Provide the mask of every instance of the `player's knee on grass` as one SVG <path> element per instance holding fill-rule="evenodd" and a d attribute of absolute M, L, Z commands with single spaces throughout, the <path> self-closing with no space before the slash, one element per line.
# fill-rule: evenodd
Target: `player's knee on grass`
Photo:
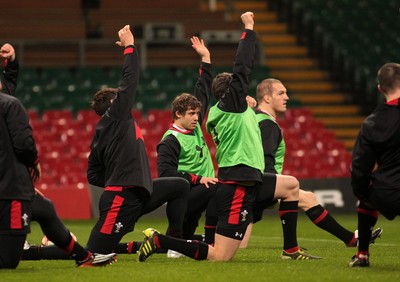
<path fill-rule="evenodd" d="M 209 260 L 216 261 L 230 261 L 235 255 L 241 243 L 241 240 L 238 240 L 227 237 L 217 234 L 216 234 L 214 247 L 209 246 L 209 250 L 207 259 Z"/>
<path fill-rule="evenodd" d="M 0 246 L 1 250 L 0 255 L 0 269 L 15 269 L 19 265 L 20 259 L 22 255 L 23 247 L 26 237 L 26 235 L 5 235 L 3 234 L 0 238 Z"/>

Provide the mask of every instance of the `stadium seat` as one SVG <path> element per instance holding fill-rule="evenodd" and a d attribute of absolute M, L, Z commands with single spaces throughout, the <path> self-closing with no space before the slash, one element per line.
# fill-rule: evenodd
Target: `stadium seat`
<path fill-rule="evenodd" d="M 69 110 L 45 110 L 43 113 L 41 118 L 42 122 L 52 123 L 56 123 L 63 124 L 72 121 L 73 117 L 73 115 L 71 111 Z"/>

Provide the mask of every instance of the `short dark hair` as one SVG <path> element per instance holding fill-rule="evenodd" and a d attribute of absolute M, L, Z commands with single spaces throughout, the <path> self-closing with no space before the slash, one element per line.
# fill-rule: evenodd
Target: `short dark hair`
<path fill-rule="evenodd" d="M 119 90 L 116 88 L 105 88 L 95 93 L 92 100 L 91 105 L 95 112 L 100 116 L 102 116 L 110 106 L 111 104 L 111 100 L 116 98 L 117 95 Z"/>
<path fill-rule="evenodd" d="M 396 63 L 385 63 L 379 70 L 377 76 L 378 82 L 383 93 L 387 94 L 388 92 L 397 88 L 400 88 L 400 64 Z"/>
<path fill-rule="evenodd" d="M 269 95 L 270 96 L 272 95 L 274 90 L 274 86 L 272 86 L 276 83 L 282 83 L 280 80 L 272 78 L 267 78 L 269 79 L 265 79 L 258 84 L 256 90 L 256 97 L 258 102 L 259 102 L 263 99 L 265 95 Z"/>
<path fill-rule="evenodd" d="M 185 114 L 187 110 L 194 110 L 199 108 L 203 105 L 202 104 L 194 95 L 186 93 L 181 94 L 175 98 L 172 104 L 172 116 L 173 120 L 175 120 L 179 117 L 176 116 L 176 112 L 177 112 L 182 115 L 184 115 Z"/>
<path fill-rule="evenodd" d="M 228 92 L 229 86 L 232 80 L 232 73 L 223 72 L 215 76 L 212 83 L 212 92 L 217 101 L 219 101 Z"/>

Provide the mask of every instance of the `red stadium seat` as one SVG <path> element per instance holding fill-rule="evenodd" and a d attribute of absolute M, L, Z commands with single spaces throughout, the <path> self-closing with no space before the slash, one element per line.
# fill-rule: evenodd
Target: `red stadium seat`
<path fill-rule="evenodd" d="M 138 110 L 132 110 L 132 115 L 136 121 L 140 123 L 141 122 L 143 118 L 142 111 Z"/>
<path fill-rule="evenodd" d="M 56 120 L 61 120 L 59 119 L 71 121 L 73 118 L 72 112 L 69 110 L 45 110 L 42 115 L 42 121 L 44 122 Z"/>
<path fill-rule="evenodd" d="M 296 121 L 296 120 L 301 122 L 302 121 L 305 119 L 312 119 L 313 117 L 313 115 L 310 109 L 306 108 L 293 108 L 287 110 L 284 116 L 285 120 L 289 121 L 290 122 Z"/>
<path fill-rule="evenodd" d="M 28 114 L 30 121 L 37 121 L 39 118 L 39 116 L 37 112 L 38 111 L 30 110 L 29 109 Z"/>
<path fill-rule="evenodd" d="M 83 109 L 85 110 L 80 110 L 77 112 L 76 119 L 78 121 L 82 121 L 88 123 L 96 123 L 99 119 L 100 117 L 91 109 Z"/>

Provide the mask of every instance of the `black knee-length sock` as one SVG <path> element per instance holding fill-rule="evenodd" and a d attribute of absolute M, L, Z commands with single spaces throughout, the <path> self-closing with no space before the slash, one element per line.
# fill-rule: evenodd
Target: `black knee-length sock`
<path fill-rule="evenodd" d="M 281 220 L 283 231 L 284 243 L 283 247 L 285 251 L 290 252 L 294 252 L 298 250 L 297 237 L 297 228 L 298 206 L 298 201 L 281 201 L 279 209 L 279 213 Z"/>
<path fill-rule="evenodd" d="M 206 260 L 208 253 L 208 244 L 194 240 L 186 240 L 174 238 L 168 236 L 162 235 L 158 235 L 155 239 L 155 243 L 158 248 L 168 249 L 176 251 L 180 253 L 196 260 Z"/>
<path fill-rule="evenodd" d="M 342 226 L 329 214 L 327 210 L 320 205 L 317 205 L 306 211 L 306 215 L 309 217 L 312 222 L 320 228 L 327 231 L 341 240 L 346 244 L 352 244 L 355 239 L 354 233 L 346 229 Z"/>

